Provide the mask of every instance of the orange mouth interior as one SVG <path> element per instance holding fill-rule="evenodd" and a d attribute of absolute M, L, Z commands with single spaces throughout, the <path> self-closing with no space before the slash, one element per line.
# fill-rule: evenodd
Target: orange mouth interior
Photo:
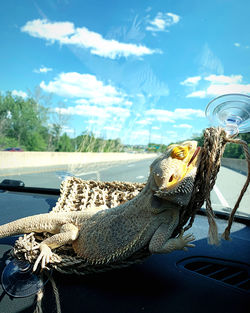
<path fill-rule="evenodd" d="M 195 164 L 193 164 L 197 156 L 198 156 L 201 149 L 200 147 L 197 147 L 194 153 L 188 162 L 187 165 L 183 164 L 182 175 L 178 177 L 174 175 L 171 176 L 167 184 L 167 188 L 170 188 L 177 184 L 178 182 L 182 181 L 185 176 L 193 169 L 194 165 Z M 179 154 L 176 158 L 181 159 Z M 185 152 L 184 153 L 185 155 Z"/>

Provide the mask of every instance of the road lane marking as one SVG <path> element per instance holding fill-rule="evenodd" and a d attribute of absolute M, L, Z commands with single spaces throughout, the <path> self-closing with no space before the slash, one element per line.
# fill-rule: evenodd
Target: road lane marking
<path fill-rule="evenodd" d="M 228 207 L 230 207 L 228 203 L 222 194 L 219 189 L 216 185 L 215 183 L 213 190 L 214 189 L 215 192 L 222 206 L 230 208 Z"/>
<path fill-rule="evenodd" d="M 85 176 L 95 174 L 97 178 L 97 182 L 98 181 L 102 180 L 100 178 L 100 171 L 89 171 L 91 172 L 86 172 L 78 173 L 74 176 L 80 177 L 81 176 Z"/>
<path fill-rule="evenodd" d="M 136 179 L 142 179 L 146 176 L 144 176 L 140 175 L 142 176 L 137 176 Z"/>

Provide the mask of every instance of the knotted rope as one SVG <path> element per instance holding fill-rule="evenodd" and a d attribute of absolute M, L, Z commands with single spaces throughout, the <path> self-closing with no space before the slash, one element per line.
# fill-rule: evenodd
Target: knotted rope
<path fill-rule="evenodd" d="M 178 234 L 185 225 L 184 231 L 188 230 L 193 224 L 197 212 L 203 205 L 206 201 L 206 210 L 209 226 L 209 244 L 219 244 L 219 239 L 217 227 L 214 214 L 211 203 L 210 194 L 215 184 L 216 178 L 219 171 L 223 154 L 227 143 L 231 143 L 240 144 L 244 151 L 248 168 L 248 172 L 246 181 L 231 213 L 228 220 L 228 224 L 222 236 L 224 239 L 229 240 L 230 231 L 234 217 L 243 196 L 246 191 L 250 181 L 250 157 L 247 143 L 242 140 L 233 138 L 228 136 L 223 128 L 209 128 L 204 131 L 204 142 L 200 164 L 197 173 L 194 187 L 191 199 L 185 210 L 181 212 L 179 225 L 175 231 L 174 235 Z"/>

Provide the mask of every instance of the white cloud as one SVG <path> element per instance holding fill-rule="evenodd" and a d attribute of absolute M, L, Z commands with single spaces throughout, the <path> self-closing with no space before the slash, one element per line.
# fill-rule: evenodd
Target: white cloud
<path fill-rule="evenodd" d="M 242 82 L 242 75 L 233 75 L 229 76 L 221 75 L 210 75 L 204 78 L 204 79 L 211 82 L 213 84 L 217 84 L 215 83 L 222 84 L 233 84 Z"/>
<path fill-rule="evenodd" d="M 134 137 L 149 136 L 149 131 L 147 130 L 135 130 L 137 131 L 132 131 L 131 135 Z"/>
<path fill-rule="evenodd" d="M 96 126 L 102 124 L 102 126 L 109 121 L 110 123 L 116 121 L 117 124 L 122 123 L 130 116 L 130 110 L 131 102 L 127 99 L 128 97 L 126 94 L 118 90 L 110 84 L 106 84 L 96 78 L 96 76 L 88 74 L 82 74 L 74 72 L 70 72 L 68 73 L 61 73 L 53 80 L 47 83 L 43 82 L 39 85 L 42 89 L 48 92 L 54 93 L 62 97 L 75 98 L 74 101 L 75 105 L 70 105 L 66 107 L 57 107 L 53 110 L 58 113 L 68 115 L 77 115 L 92 119 L 90 123 Z"/>
<path fill-rule="evenodd" d="M 197 109 L 188 108 L 184 109 L 180 108 L 178 108 L 174 110 L 173 114 L 175 119 L 191 119 L 193 117 L 205 117 L 205 114 L 203 110 Z"/>
<path fill-rule="evenodd" d="M 37 73 L 46 73 L 53 70 L 51 69 L 53 68 L 49 68 L 42 66 L 42 67 L 38 69 L 34 69 L 34 72 Z"/>
<path fill-rule="evenodd" d="M 250 94 L 250 84 L 245 84 L 247 85 L 241 84 L 224 84 L 226 85 L 218 84 L 213 84 L 207 88 L 206 92 L 208 96 L 217 96 L 225 94 L 233 93 L 237 93 Z"/>
<path fill-rule="evenodd" d="M 138 124 L 143 125 L 148 125 L 152 124 L 152 123 L 151 119 L 145 119 L 143 120 L 139 120 L 134 123 Z"/>
<path fill-rule="evenodd" d="M 89 125 L 90 124 L 99 124 L 99 120 L 98 119 L 96 120 L 89 120 L 87 121 Z"/>
<path fill-rule="evenodd" d="M 28 96 L 29 95 L 25 92 L 20 90 L 14 90 L 11 92 L 13 96 L 18 96 L 23 98 L 27 98 Z"/>
<path fill-rule="evenodd" d="M 207 94 L 205 90 L 197 90 L 199 91 L 195 91 L 187 95 L 187 98 L 195 97 L 198 98 L 204 98 L 208 95 Z"/>
<path fill-rule="evenodd" d="M 158 121 L 174 123 L 175 122 L 173 118 L 173 112 L 167 110 L 155 109 L 150 109 L 145 112 L 145 115 L 152 116 L 152 117 L 157 119 Z"/>
<path fill-rule="evenodd" d="M 172 13 L 168 13 L 166 14 L 170 19 L 168 23 L 169 25 L 170 26 L 179 22 L 180 20 L 180 16 L 177 15 Z M 172 18 L 172 22 L 171 20 Z"/>
<path fill-rule="evenodd" d="M 192 76 L 194 77 L 189 77 L 179 84 L 187 86 L 193 86 L 197 85 L 200 80 L 201 80 L 201 76 Z"/>
<path fill-rule="evenodd" d="M 198 117 L 204 117 L 204 111 L 198 109 L 194 109 L 188 108 L 186 109 L 178 108 L 173 111 L 158 109 L 151 109 L 145 112 L 146 115 L 151 116 L 162 122 L 168 122 L 173 123 L 176 121 L 174 120 L 183 119 L 190 119 Z"/>
<path fill-rule="evenodd" d="M 70 106 L 66 108 L 62 108 L 58 107 L 55 108 L 55 112 L 62 114 L 69 115 L 76 115 L 88 117 L 94 117 L 107 118 L 110 116 L 109 115 L 105 109 L 106 108 L 101 108 L 96 106 L 88 105 L 79 105 L 81 104 L 74 106 Z"/>
<path fill-rule="evenodd" d="M 158 143 L 163 144 L 161 143 L 169 144 L 171 142 L 175 141 L 179 141 L 180 139 L 180 135 L 175 131 L 166 131 L 163 136 L 162 132 L 161 134 L 153 134 L 150 136 L 151 142 Z"/>
<path fill-rule="evenodd" d="M 105 130 L 117 132 L 120 132 L 121 131 L 121 127 L 106 126 L 102 128 Z"/>
<path fill-rule="evenodd" d="M 74 134 L 75 132 L 75 130 L 74 129 L 69 127 L 70 126 L 63 126 L 62 128 L 62 132 L 65 133 L 70 134 Z"/>
<path fill-rule="evenodd" d="M 58 42 L 61 44 L 74 45 L 79 47 L 84 48 L 90 49 L 90 53 L 100 56 L 113 59 L 123 57 L 136 56 L 140 57 L 144 55 L 149 55 L 160 51 L 153 50 L 145 46 L 127 43 L 123 43 L 112 39 L 110 40 L 103 38 L 101 34 L 89 30 L 85 27 L 79 28 L 75 28 L 74 24 L 70 22 L 50 22 L 45 19 L 36 19 L 38 20 L 28 21 L 21 29 L 22 32 L 25 32 L 34 37 L 44 39 L 51 43 Z"/>
<path fill-rule="evenodd" d="M 91 98 L 90 102 L 94 104 L 97 104 L 107 106 L 105 105 L 120 104 L 122 101 L 123 103 L 123 98 L 119 97 L 111 96 L 101 96 L 97 97 Z M 124 104 L 128 105 L 126 100 L 123 104 Z"/>
<path fill-rule="evenodd" d="M 249 49 L 250 47 L 249 45 L 245 45 L 238 42 L 235 42 L 234 45 L 235 47 L 245 49 Z"/>
<path fill-rule="evenodd" d="M 107 107 L 105 108 L 107 112 L 111 115 L 121 116 L 123 118 L 129 117 L 130 115 L 130 110 L 126 108 L 119 107 L 115 107 L 113 106 L 111 107 Z"/>
<path fill-rule="evenodd" d="M 60 73 L 54 80 L 46 84 L 43 80 L 40 85 L 40 86 L 44 91 L 56 94 L 63 97 L 76 98 L 81 98 L 75 101 L 79 104 L 87 104 L 91 103 L 95 105 L 109 106 L 112 105 L 124 105 L 128 107 L 131 106 L 132 102 L 128 100 L 126 94 L 118 90 L 110 84 L 106 84 L 103 82 L 97 79 L 95 75 L 87 74 L 81 74 L 76 72 Z"/>
<path fill-rule="evenodd" d="M 109 106 L 110 107 L 100 107 L 92 105 L 79 104 L 75 106 L 69 106 L 66 108 L 58 108 L 60 107 L 55 108 L 55 112 L 57 112 L 61 114 L 72 115 L 77 115 L 87 117 L 97 117 L 104 120 L 116 116 L 121 116 L 125 118 L 130 116 L 130 110 L 125 108 Z"/>
<path fill-rule="evenodd" d="M 122 103 L 127 106 L 130 106 L 134 103 L 131 101 L 127 100 Z"/>
<path fill-rule="evenodd" d="M 96 76 L 89 74 L 82 74 L 75 72 L 69 72 L 67 73 L 62 73 L 57 76 L 53 81 L 51 81 L 46 85 L 44 81 L 41 82 L 40 87 L 48 92 L 55 93 L 61 96 L 67 97 L 90 98 L 94 98 L 110 96 L 117 96 L 119 93 L 113 86 L 109 85 L 104 85 L 102 81 L 97 80 Z"/>
<path fill-rule="evenodd" d="M 158 142 L 162 141 L 163 137 L 162 135 L 158 134 L 151 134 L 150 139 L 151 142 Z"/>
<path fill-rule="evenodd" d="M 178 23 L 180 20 L 180 16 L 177 15 L 172 13 L 166 13 L 158 12 L 155 18 L 147 23 L 151 24 L 150 25 L 146 27 L 146 30 L 154 32 L 157 32 L 168 31 L 166 28 Z"/>
<path fill-rule="evenodd" d="M 89 101 L 85 99 L 79 99 L 74 102 L 78 104 L 83 104 L 88 105 L 89 103 Z"/>
<path fill-rule="evenodd" d="M 74 24 L 70 22 L 56 22 L 52 23 L 46 20 L 47 19 L 40 20 L 42 19 L 36 19 L 38 20 L 28 21 L 22 28 L 21 26 L 21 31 L 24 32 L 28 33 L 32 36 L 38 38 L 43 38 L 54 43 L 55 39 L 63 43 L 68 40 L 70 36 L 74 35 L 75 31 Z"/>
<path fill-rule="evenodd" d="M 205 82 L 206 81 L 210 83 L 209 84 L 205 89 L 196 90 L 186 96 L 188 97 L 192 97 L 201 98 L 209 97 L 214 96 L 212 97 L 219 96 L 224 94 L 237 93 L 250 94 L 250 84 L 246 84 L 242 83 L 243 79 L 242 75 L 233 75 L 229 76 L 221 75 L 211 75 L 204 77 Z"/>
<path fill-rule="evenodd" d="M 177 124 L 172 126 L 175 128 L 182 128 L 189 129 L 193 128 L 193 126 L 189 124 L 179 124 L 177 125 Z"/>

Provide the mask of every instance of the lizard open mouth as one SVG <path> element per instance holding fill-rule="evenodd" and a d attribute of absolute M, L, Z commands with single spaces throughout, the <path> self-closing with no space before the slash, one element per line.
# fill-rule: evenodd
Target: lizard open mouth
<path fill-rule="evenodd" d="M 195 159 L 196 157 L 199 153 L 201 149 L 200 147 L 197 147 L 193 155 L 189 161 L 187 167 L 189 167 Z"/>

